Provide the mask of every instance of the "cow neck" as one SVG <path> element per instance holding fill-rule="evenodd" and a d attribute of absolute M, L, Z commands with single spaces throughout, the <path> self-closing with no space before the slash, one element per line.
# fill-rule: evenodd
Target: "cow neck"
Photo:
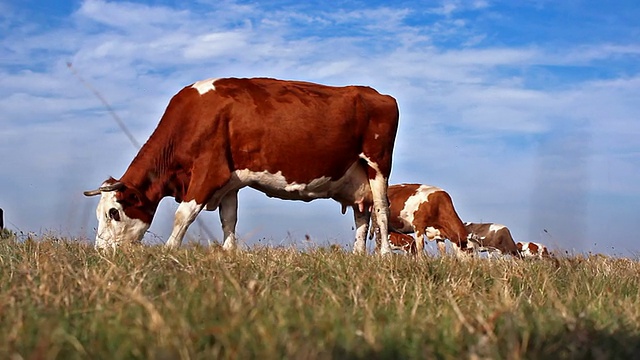
<path fill-rule="evenodd" d="M 145 197 L 152 211 L 155 212 L 160 201 L 166 196 L 173 196 L 179 203 L 186 192 L 189 179 L 187 174 L 181 169 L 185 168 L 175 160 L 172 141 L 164 142 L 157 141 L 153 142 L 153 136 L 143 147 L 133 161 L 123 176 L 120 181 L 126 185 L 136 189 Z M 152 146 L 154 143 L 162 143 L 166 145 L 159 147 Z"/>

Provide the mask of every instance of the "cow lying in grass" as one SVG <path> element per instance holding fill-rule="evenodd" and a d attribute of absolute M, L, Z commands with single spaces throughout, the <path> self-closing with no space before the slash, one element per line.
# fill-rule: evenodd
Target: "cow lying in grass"
<path fill-rule="evenodd" d="M 549 258 L 550 254 L 547 248 L 543 244 L 532 242 L 515 242 L 508 228 L 503 225 L 492 223 L 467 223 L 464 224 L 468 232 L 468 246 L 476 252 L 486 252 L 489 254 L 510 255 L 519 258 Z M 394 228 L 390 233 L 389 239 L 392 249 L 397 250 L 401 250 L 407 253 L 416 254 L 417 252 L 415 239 L 410 235 L 397 232 Z"/>
<path fill-rule="evenodd" d="M 547 247 L 539 243 L 533 242 L 517 242 L 516 246 L 518 247 L 519 252 L 523 258 L 547 258 L 552 257 L 548 250 Z"/>
<path fill-rule="evenodd" d="M 407 253 L 414 255 L 417 253 L 416 246 L 416 242 L 412 235 L 399 233 L 391 231 L 389 234 L 389 239 L 392 250 L 400 250 Z"/>
<path fill-rule="evenodd" d="M 508 254 L 516 257 L 529 258 L 547 258 L 551 256 L 546 246 L 539 243 L 531 242 L 515 242 L 508 228 L 503 225 L 491 223 L 464 223 L 469 233 L 469 239 L 476 248 L 475 250 L 480 252 L 485 251 L 489 252 L 496 251 L 502 254 Z"/>
<path fill-rule="evenodd" d="M 493 253 L 497 252 L 500 254 L 510 255 L 519 257 L 520 253 L 514 241 L 509 229 L 504 225 L 492 223 L 474 223 L 466 222 L 465 226 L 468 232 L 468 239 L 472 242 L 475 251 Z"/>

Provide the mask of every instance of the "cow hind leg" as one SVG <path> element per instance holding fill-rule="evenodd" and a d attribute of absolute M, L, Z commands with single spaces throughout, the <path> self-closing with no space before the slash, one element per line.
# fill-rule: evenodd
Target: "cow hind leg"
<path fill-rule="evenodd" d="M 196 218 L 199 213 L 203 208 L 203 204 L 199 204 L 194 200 L 183 202 L 179 205 L 175 215 L 172 233 L 164 246 L 168 248 L 178 248 L 181 244 L 189 226 Z"/>
<path fill-rule="evenodd" d="M 387 196 L 388 180 L 379 170 L 377 170 L 374 178 L 369 177 L 369 181 L 372 193 L 373 201 L 373 210 L 375 213 L 374 218 L 376 222 L 377 229 L 380 235 L 380 253 L 383 255 L 388 254 L 392 252 L 389 240 L 388 220 L 389 218 L 389 205 Z"/>
<path fill-rule="evenodd" d="M 370 229 L 369 240 L 373 239 L 375 236 L 375 244 L 374 253 L 379 253 L 381 245 L 380 234 L 379 228 L 377 226 L 377 221 L 375 217 L 375 212 L 371 212 L 371 224 Z"/>
<path fill-rule="evenodd" d="M 219 215 L 222 227 L 224 239 L 223 248 L 225 250 L 237 250 L 237 240 L 235 232 L 237 223 L 238 197 L 237 199 L 238 190 L 228 192 L 222 199 L 219 205 Z"/>

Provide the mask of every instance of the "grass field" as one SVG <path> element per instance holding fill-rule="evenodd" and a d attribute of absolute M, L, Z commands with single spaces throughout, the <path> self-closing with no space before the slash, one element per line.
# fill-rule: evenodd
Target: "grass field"
<path fill-rule="evenodd" d="M 636 259 L 582 256 L 537 261 L 437 258 L 416 259 L 400 255 L 391 257 L 357 256 L 340 250 L 320 248 L 302 252 L 286 248 L 256 248 L 232 255 L 215 248 L 188 246 L 171 253 L 160 247 L 132 247 L 113 254 L 100 254 L 88 245 L 60 239 L 17 240 L 9 238 L 0 242 L 0 357 L 4 359 L 130 359 L 333 359 L 423 359 L 427 358 L 518 359 L 631 358 L 640 356 L 640 262 Z"/>

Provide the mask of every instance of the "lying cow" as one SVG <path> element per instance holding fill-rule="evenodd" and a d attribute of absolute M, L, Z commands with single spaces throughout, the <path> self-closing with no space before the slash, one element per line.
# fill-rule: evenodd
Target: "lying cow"
<path fill-rule="evenodd" d="M 483 251 L 492 252 L 497 250 L 502 254 L 506 254 L 518 257 L 520 256 L 519 250 L 515 243 L 509 230 L 506 226 L 492 223 L 474 223 L 466 222 L 465 226 L 468 232 L 468 238 L 476 251 Z"/>
<path fill-rule="evenodd" d="M 531 242 L 517 242 L 516 245 L 522 257 L 527 258 L 547 258 L 551 257 L 547 247 L 539 243 Z"/>
<path fill-rule="evenodd" d="M 120 244 L 140 242 L 149 227 L 162 197 L 173 197 L 179 203 L 171 234 L 166 245 L 171 248 L 180 246 L 188 227 L 203 209 L 212 211 L 218 208 L 224 237 L 223 249 L 230 250 L 237 248 L 236 230 L 239 189 L 249 186 L 276 198 L 309 201 L 319 198 L 330 198 L 354 210 L 356 234 L 353 252 L 364 254 L 371 207 L 376 214 L 376 225 L 382 235 L 382 254 L 389 253 L 387 188 L 399 115 L 395 99 L 364 86 L 333 87 L 305 82 L 258 78 L 246 79 L 226 78 L 200 81 L 181 89 L 171 100 L 156 129 L 120 179 L 107 179 L 98 189 L 84 192 L 86 196 L 101 195 L 96 212 L 98 220 L 96 248 L 115 247 Z"/>
<path fill-rule="evenodd" d="M 449 239 L 454 245 L 454 249 L 458 251 L 467 249 L 467 238 L 468 234 L 466 229 L 456 212 L 450 195 L 442 189 L 434 186 L 417 184 L 397 184 L 389 186 L 388 193 L 390 208 L 389 224 L 391 231 L 404 234 L 415 233 L 416 237 L 416 253 L 422 254 L 426 240 L 436 240 L 440 253 L 444 254 L 446 250 L 445 239 Z"/>
<path fill-rule="evenodd" d="M 417 253 L 416 246 L 416 242 L 412 235 L 389 231 L 389 239 L 392 250 L 400 250 L 407 253 L 414 255 Z"/>

